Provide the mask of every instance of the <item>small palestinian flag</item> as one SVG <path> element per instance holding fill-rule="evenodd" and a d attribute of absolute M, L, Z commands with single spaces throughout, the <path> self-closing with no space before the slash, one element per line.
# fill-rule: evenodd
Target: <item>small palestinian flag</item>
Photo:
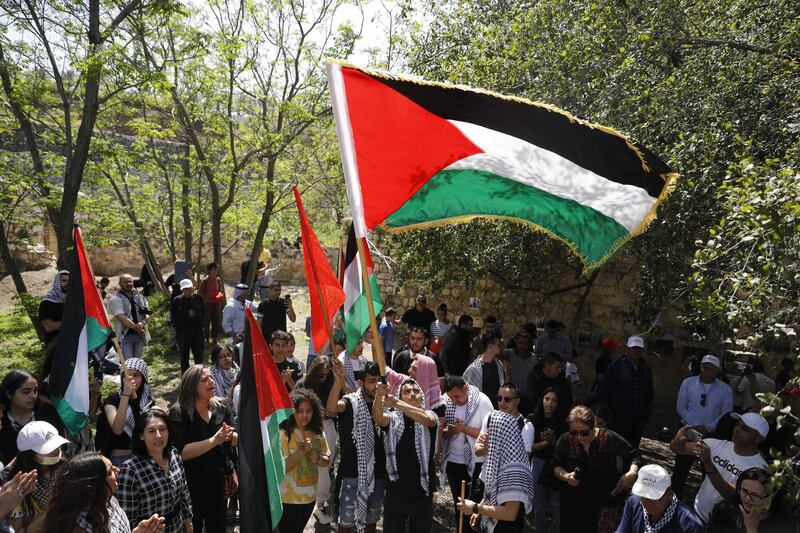
<path fill-rule="evenodd" d="M 80 229 L 76 226 L 73 232 L 75 247 L 71 264 L 69 287 L 66 297 L 50 377 L 51 398 L 70 436 L 76 434 L 84 427 L 88 419 L 89 403 L 89 352 L 103 347 L 112 331 L 104 306 L 96 285 L 95 277 L 85 250 Z"/>
<path fill-rule="evenodd" d="M 282 517 L 282 503 L 279 487 L 285 476 L 285 464 L 281 448 L 279 424 L 293 414 L 292 404 L 270 350 L 249 307 L 246 311 L 246 325 L 242 356 L 239 419 L 239 471 L 240 531 L 271 531 L 276 528 Z"/>
<path fill-rule="evenodd" d="M 344 320 L 347 339 L 347 352 L 352 352 L 363 334 L 370 325 L 369 311 L 366 292 L 364 286 L 361 265 L 358 256 L 357 244 L 353 226 L 351 225 L 345 254 L 343 284 L 345 294 L 344 311 Z M 377 279 L 374 273 L 373 265 L 365 238 L 363 240 L 366 262 L 374 309 L 377 316 L 383 308 Z"/>
<path fill-rule="evenodd" d="M 328 75 L 345 177 L 357 237 L 380 225 L 392 232 L 460 222 L 474 218 L 511 219 L 525 223 L 563 241 L 583 262 L 587 271 L 598 267 L 631 237 L 645 230 L 660 200 L 669 193 L 677 177 L 657 156 L 610 128 L 590 123 L 552 106 L 466 87 L 444 85 L 328 62 Z"/>

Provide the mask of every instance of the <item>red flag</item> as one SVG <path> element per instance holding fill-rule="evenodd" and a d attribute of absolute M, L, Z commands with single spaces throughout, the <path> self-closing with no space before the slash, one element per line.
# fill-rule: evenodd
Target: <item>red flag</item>
<path fill-rule="evenodd" d="M 294 194 L 296 199 L 300 222 L 306 277 L 311 305 L 312 338 L 314 346 L 321 347 L 329 338 L 328 330 L 335 314 L 344 303 L 345 297 L 343 290 L 329 263 L 327 255 L 318 240 L 305 213 L 298 189 L 294 186 Z"/>

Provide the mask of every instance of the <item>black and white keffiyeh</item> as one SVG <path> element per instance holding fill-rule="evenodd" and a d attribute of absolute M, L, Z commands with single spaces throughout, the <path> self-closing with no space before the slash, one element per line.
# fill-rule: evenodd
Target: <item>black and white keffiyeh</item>
<path fill-rule="evenodd" d="M 365 357 L 361 356 L 354 360 L 345 351 L 339 356 L 343 363 L 345 372 L 345 386 L 352 390 L 359 388 L 355 378 L 355 372 L 364 370 L 367 360 Z"/>
<path fill-rule="evenodd" d="M 480 358 L 476 358 L 466 369 L 463 374 L 464 381 L 471 385 L 481 388 L 483 385 L 483 369 L 482 367 L 483 363 Z M 497 365 L 500 388 L 505 384 L 505 377 L 502 364 L 499 360 L 495 359 L 494 363 Z"/>
<path fill-rule="evenodd" d="M 655 524 L 651 524 L 649 515 L 643 505 L 642 506 L 645 519 L 645 533 L 657 533 L 662 530 L 665 526 L 671 522 L 675 515 L 677 507 L 677 498 L 673 493 L 672 500 L 659 520 Z"/>
<path fill-rule="evenodd" d="M 143 385 L 136 398 L 130 398 L 129 404 L 127 410 L 124 431 L 130 437 L 132 437 L 136 422 L 136 417 L 148 410 L 151 406 L 155 404 L 154 398 L 149 383 L 147 362 L 140 358 L 130 358 L 125 361 L 125 365 L 127 369 L 137 371 L 141 373 L 143 378 Z M 138 412 L 136 414 L 132 408 L 133 402 L 136 402 Z M 124 389 L 124 383 L 120 392 L 121 395 Z"/>
<path fill-rule="evenodd" d="M 467 406 L 464 420 L 463 421 L 464 425 L 470 425 L 471 417 L 476 413 L 481 393 L 479 389 L 473 385 L 467 384 L 468 392 Z M 454 436 L 449 436 L 443 439 L 441 453 L 442 460 L 440 466 L 440 477 L 443 490 L 446 477 L 445 472 L 447 460 L 451 444 L 459 435 Z M 453 425 L 455 421 L 456 404 L 450 399 L 449 395 L 445 395 L 445 425 Z M 465 438 L 464 448 L 463 453 L 468 472 L 471 476 L 474 470 L 475 462 L 469 440 Z"/>
<path fill-rule="evenodd" d="M 215 395 L 222 397 L 226 397 L 232 390 L 234 383 L 240 372 L 238 365 L 234 362 L 229 370 L 221 368 L 215 364 L 209 367 L 211 373 L 213 377 L 215 385 Z"/>
<path fill-rule="evenodd" d="M 501 411 L 493 411 L 489 416 L 487 427 L 489 438 L 487 454 L 480 476 L 484 484 L 484 503 L 493 506 L 500 505 L 506 502 L 517 501 L 524 505 L 526 514 L 531 511 L 534 488 L 532 474 L 521 432 L 518 418 Z M 487 533 L 492 533 L 497 523 L 497 519 L 481 516 L 481 530 Z"/>
<path fill-rule="evenodd" d="M 353 426 L 352 437 L 356 448 L 358 472 L 355 517 L 355 526 L 357 531 L 362 531 L 365 524 L 368 499 L 374 489 L 375 437 L 374 425 L 370 407 L 365 400 L 360 389 L 353 393 L 344 396 L 345 400 L 350 402 L 353 409 Z"/>
<path fill-rule="evenodd" d="M 396 453 L 398 444 L 405 430 L 405 416 L 400 410 L 389 411 L 389 425 L 383 436 L 384 438 L 387 473 L 391 481 L 397 481 L 399 475 L 397 469 Z M 420 469 L 420 483 L 426 495 L 430 495 L 429 473 L 428 468 L 430 456 L 430 430 L 418 422 L 414 422 L 414 434 L 416 454 Z M 405 379 L 395 394 L 399 398 L 403 385 L 410 383 L 419 386 L 413 379 Z M 426 411 L 430 415 L 437 417 L 432 411 Z"/>
<path fill-rule="evenodd" d="M 68 270 L 60 270 L 55 274 L 53 284 L 51 290 L 43 297 L 43 301 L 44 300 L 56 303 L 64 303 L 66 296 L 61 285 L 60 277 L 63 275 L 68 275 L 70 274 Z"/>

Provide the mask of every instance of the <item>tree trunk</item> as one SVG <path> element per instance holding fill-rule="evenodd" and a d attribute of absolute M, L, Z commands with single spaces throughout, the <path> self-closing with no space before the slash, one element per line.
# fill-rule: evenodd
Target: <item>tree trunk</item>
<path fill-rule="evenodd" d="M 60 219 L 57 223 L 56 228 L 58 247 L 58 265 L 63 268 L 66 264 L 67 249 L 72 246 L 72 232 L 77 204 L 78 196 L 89 154 L 90 145 L 98 112 L 100 76 L 102 69 L 102 64 L 91 64 L 98 53 L 101 44 L 100 21 L 100 0 L 89 0 L 88 34 L 90 49 L 88 61 L 90 65 L 85 74 L 86 78 L 83 105 L 83 111 L 73 153 L 65 169 L 63 192 L 60 213 Z"/>
<path fill-rule="evenodd" d="M 190 188 L 189 185 L 191 177 L 189 146 L 185 146 L 182 162 L 183 175 L 181 193 L 181 201 L 183 224 L 183 234 L 184 252 L 185 260 L 192 263 L 192 228 L 189 201 Z M 197 261 L 201 260 L 201 256 L 197 256 Z M 202 240 L 202 233 L 199 238 Z"/>
<path fill-rule="evenodd" d="M 600 270 L 598 269 L 590 274 L 586 281 L 585 288 L 576 305 L 575 313 L 573 319 L 572 327 L 573 337 L 577 336 L 578 327 L 583 316 L 583 308 L 593 286 L 593 285 L 599 274 Z M 577 346 L 577 338 L 572 339 L 573 346 Z"/>
<path fill-rule="evenodd" d="M 30 295 L 23 279 L 19 267 L 10 250 L 8 240 L 6 229 L 4 224 L 0 224 L 0 256 L 14 283 L 18 296 L 23 298 Z M 27 306 L 23 306 L 39 338 L 44 340 L 44 330 L 36 315 L 32 314 L 32 310 Z"/>

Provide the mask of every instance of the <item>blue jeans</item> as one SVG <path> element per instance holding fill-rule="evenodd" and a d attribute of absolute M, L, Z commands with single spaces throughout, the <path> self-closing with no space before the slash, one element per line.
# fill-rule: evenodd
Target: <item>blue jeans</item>
<path fill-rule="evenodd" d="M 358 490 L 358 482 L 357 478 L 348 478 L 346 477 L 341 479 L 341 486 L 339 498 L 339 526 L 346 528 L 350 528 L 354 526 L 355 521 L 356 497 Z M 383 480 L 376 478 L 374 484 L 374 488 L 372 494 L 368 497 L 365 524 L 375 524 L 379 521 L 384 498 L 384 491 Z"/>
<path fill-rule="evenodd" d="M 145 343 L 144 337 L 136 334 L 127 334 L 120 340 L 120 344 L 123 351 L 124 357 L 126 359 L 133 357 L 140 358 L 142 354 Z"/>
<path fill-rule="evenodd" d="M 544 533 L 545 529 L 545 524 L 546 512 L 549 508 L 552 518 L 551 533 L 559 533 L 560 529 L 560 499 L 558 491 L 538 482 L 539 478 L 546 463 L 544 459 L 534 457 L 532 467 L 533 478 L 535 482 L 533 503 L 534 511 L 534 525 L 536 533 Z"/>

